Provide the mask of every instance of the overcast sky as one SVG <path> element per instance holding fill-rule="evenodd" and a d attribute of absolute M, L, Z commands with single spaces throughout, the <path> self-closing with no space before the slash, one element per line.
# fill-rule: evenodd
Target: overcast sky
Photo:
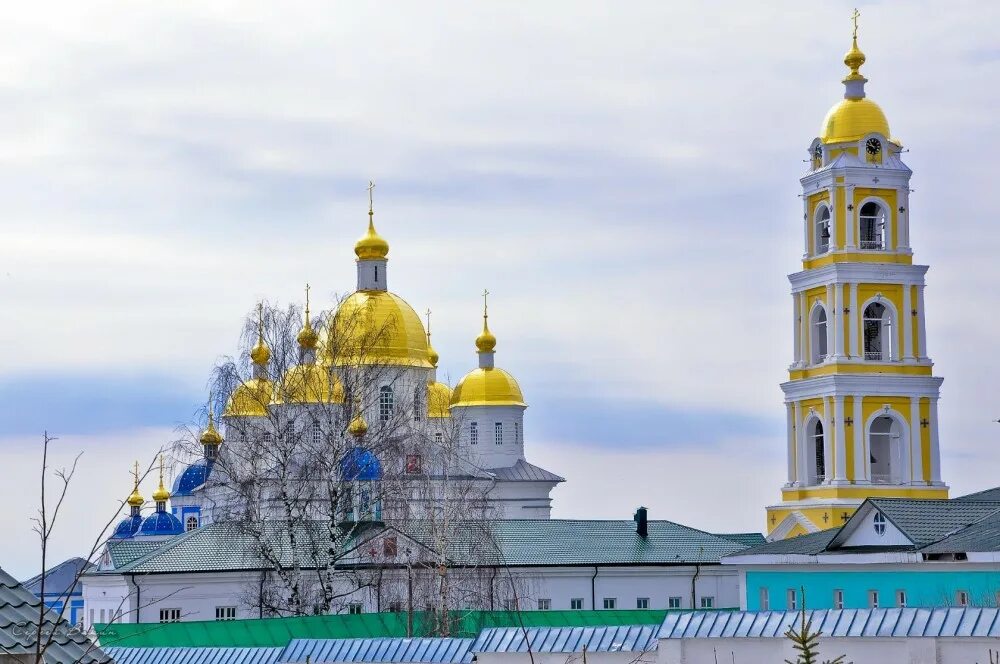
<path fill-rule="evenodd" d="M 205 401 L 208 374 L 217 357 L 235 352 L 243 317 L 261 297 L 280 304 L 299 300 L 306 281 L 327 301 L 354 288 L 353 242 L 365 230 L 367 179 L 375 178 L 378 229 L 390 242 L 389 286 L 419 310 L 431 307 L 442 375 L 453 383 L 474 365 L 482 288 L 490 288 L 498 364 L 517 375 L 529 403 L 525 435 L 529 459 L 569 479 L 554 492 L 556 517 L 628 518 L 640 502 L 660 517 L 710 530 L 761 531 L 766 503 L 777 502 L 785 471 L 782 381 L 791 358 L 791 302 L 786 274 L 801 267 L 799 176 L 825 113 L 843 95 L 850 3 L 746 3 L 574 2 L 23 3 L 7 9 L 0 27 L 0 304 L 0 469 L 0 564 L 21 578 L 36 572 L 37 546 L 30 536 L 43 428 L 58 436 L 58 462 L 84 452 L 51 556 L 54 561 L 86 550 L 90 537 L 128 491 L 131 460 L 149 458 Z M 928 264 L 928 349 L 944 382 L 940 413 L 943 474 L 955 495 L 995 485 L 1000 455 L 997 394 L 1000 224 L 994 218 L 1000 72 L 998 4 L 911 2 L 860 7 L 868 95 L 881 104 L 912 168 L 911 232 L 916 261 Z"/>

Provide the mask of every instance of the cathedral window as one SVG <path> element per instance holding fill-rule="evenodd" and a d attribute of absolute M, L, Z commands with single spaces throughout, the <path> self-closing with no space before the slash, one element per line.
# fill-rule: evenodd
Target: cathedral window
<path fill-rule="evenodd" d="M 867 202 L 860 209 L 860 248 L 867 250 L 881 250 L 885 248 L 885 233 L 886 217 L 884 209 L 878 204 L 874 202 Z"/>
<path fill-rule="evenodd" d="M 900 449 L 900 425 L 894 418 L 887 416 L 880 416 L 871 423 L 869 430 L 869 446 L 871 470 L 871 481 L 875 484 L 891 484 L 899 481 L 896 476 L 900 465 L 898 459 Z"/>
<path fill-rule="evenodd" d="M 819 484 L 825 481 L 826 475 L 825 443 L 824 428 L 822 422 L 818 419 L 815 419 L 807 431 L 810 439 L 811 455 L 814 461 L 813 467 L 814 471 L 814 484 Z"/>
<path fill-rule="evenodd" d="M 812 364 L 818 364 L 826 360 L 828 352 L 827 315 L 825 310 L 821 305 L 813 309 L 812 320 Z"/>
<path fill-rule="evenodd" d="M 831 225 L 831 216 L 829 207 L 824 205 L 820 209 L 816 216 L 816 254 L 826 253 L 830 249 Z"/>
<path fill-rule="evenodd" d="M 470 422 L 470 445 L 478 445 L 478 422 Z"/>
<path fill-rule="evenodd" d="M 312 426 L 311 436 L 313 445 L 320 445 L 322 441 L 322 433 L 320 425 L 318 423 L 314 423 Z"/>
<path fill-rule="evenodd" d="M 495 445 L 503 445 L 503 426 L 501 422 L 495 422 Z"/>
<path fill-rule="evenodd" d="M 198 517 L 194 515 L 189 515 L 185 521 L 185 532 L 194 530 L 198 528 Z"/>
<path fill-rule="evenodd" d="M 391 387 L 387 386 L 381 386 L 379 393 L 379 417 L 380 421 L 385 422 L 389 420 L 393 410 L 393 392 Z"/>
<path fill-rule="evenodd" d="M 420 421 L 422 408 L 421 401 L 421 391 L 419 387 L 414 389 L 413 404 L 413 421 Z"/>
<path fill-rule="evenodd" d="M 520 444 L 521 440 L 520 422 L 514 422 L 514 444 Z"/>
<path fill-rule="evenodd" d="M 439 444 L 443 442 L 443 434 L 440 432 L 436 432 L 434 435 L 434 441 Z"/>
<path fill-rule="evenodd" d="M 890 310 L 884 305 L 878 302 L 874 302 L 865 307 L 863 317 L 864 359 L 872 361 L 889 361 L 893 359 L 892 344 L 892 318 Z"/>

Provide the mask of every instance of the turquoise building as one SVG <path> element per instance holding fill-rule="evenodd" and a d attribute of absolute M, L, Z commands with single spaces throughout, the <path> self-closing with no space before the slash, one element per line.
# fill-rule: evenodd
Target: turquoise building
<path fill-rule="evenodd" d="M 742 609 L 752 611 L 801 609 L 803 597 L 808 609 L 838 609 L 957 606 L 1000 607 L 1000 488 L 949 500 L 924 500 L 889 498 L 870 498 L 840 527 L 761 545 L 721 559 L 723 564 L 738 567 Z"/>

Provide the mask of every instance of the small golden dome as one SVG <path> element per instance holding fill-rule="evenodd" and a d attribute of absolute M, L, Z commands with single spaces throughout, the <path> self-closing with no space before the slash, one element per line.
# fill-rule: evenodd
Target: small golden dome
<path fill-rule="evenodd" d="M 266 365 L 270 358 L 270 350 L 261 338 L 250 352 L 250 356 L 254 364 L 261 365 Z"/>
<path fill-rule="evenodd" d="M 452 417 L 449 408 L 452 395 L 452 390 L 445 383 L 436 382 L 429 382 L 427 386 L 427 418 L 445 418 Z"/>
<path fill-rule="evenodd" d="M 270 380 L 262 378 L 253 378 L 240 385 L 235 389 L 228 402 L 224 413 L 225 417 L 240 416 L 264 416 L 268 415 L 267 406 L 272 402 L 273 392 L 273 386 Z"/>
<path fill-rule="evenodd" d="M 338 377 L 327 367 L 312 363 L 295 365 L 286 372 L 283 378 L 280 390 L 277 391 L 275 402 L 300 403 L 321 403 L 342 404 L 344 400 L 344 388 Z"/>
<path fill-rule="evenodd" d="M 136 507 L 142 506 L 145 501 L 139 492 L 138 486 L 137 485 L 127 499 L 127 504 L 131 506 Z"/>
<path fill-rule="evenodd" d="M 375 260 L 386 259 L 389 249 L 388 242 L 376 232 L 373 221 L 373 214 L 370 210 L 369 215 L 369 225 L 366 234 L 357 241 L 354 251 L 359 260 Z"/>
<path fill-rule="evenodd" d="M 216 428 L 214 422 L 214 417 L 211 409 L 209 409 L 208 418 L 208 423 L 206 428 L 202 433 L 199 439 L 202 445 L 207 445 L 211 444 L 218 445 L 223 442 L 223 438 Z"/>
<path fill-rule="evenodd" d="M 858 99 L 844 99 L 833 107 L 827 114 L 820 132 L 820 140 L 825 144 L 859 141 L 863 136 L 873 133 L 881 134 L 888 140 L 891 135 L 886 117 L 879 105 L 867 98 Z"/>
<path fill-rule="evenodd" d="M 860 67 L 865 63 L 866 59 L 864 54 L 858 47 L 856 36 L 855 36 L 850 50 L 845 54 L 844 63 L 852 70 L 845 80 L 860 80 L 864 77 L 859 72 Z"/>
<path fill-rule="evenodd" d="M 312 327 L 307 317 L 307 319 L 297 336 L 297 340 L 299 344 L 303 349 L 310 350 L 315 349 L 318 342 L 319 336 Z"/>
<path fill-rule="evenodd" d="M 483 330 L 474 341 L 479 353 L 492 352 L 496 345 L 496 337 L 492 334 L 488 328 L 487 320 L 487 316 L 484 315 Z"/>
<path fill-rule="evenodd" d="M 430 344 L 429 339 L 427 349 L 428 360 L 432 366 L 436 368 L 439 360 L 439 355 Z"/>
<path fill-rule="evenodd" d="M 359 411 L 350 422 L 348 426 L 348 432 L 353 436 L 357 438 L 363 437 L 368 432 L 368 426 L 360 411 Z"/>
<path fill-rule="evenodd" d="M 163 457 L 161 454 L 160 458 L 159 485 L 152 495 L 153 500 L 157 502 L 163 502 L 169 499 L 171 494 L 164 484 L 163 477 Z"/>
<path fill-rule="evenodd" d="M 452 393 L 450 406 L 480 406 L 485 405 L 508 406 L 526 406 L 519 385 L 512 375 L 502 369 L 490 367 L 473 369 L 458 382 Z"/>
<path fill-rule="evenodd" d="M 342 302 L 325 330 L 325 338 L 321 344 L 321 363 L 337 365 L 378 365 L 411 366 L 431 368 L 425 331 L 419 317 L 406 301 L 394 294 L 386 291 L 356 291 Z"/>

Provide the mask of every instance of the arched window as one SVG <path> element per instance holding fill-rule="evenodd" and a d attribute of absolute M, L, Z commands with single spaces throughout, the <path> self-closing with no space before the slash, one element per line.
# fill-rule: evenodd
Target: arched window
<path fill-rule="evenodd" d="M 385 422 L 389 420 L 392 413 L 394 405 L 393 398 L 393 389 L 389 386 L 381 386 L 379 394 L 379 417 L 380 421 Z"/>
<path fill-rule="evenodd" d="M 414 388 L 413 403 L 413 421 L 420 421 L 422 416 L 422 408 L 421 391 L 420 387 Z"/>
<path fill-rule="evenodd" d="M 823 164 L 823 151 L 822 144 L 818 144 L 813 148 L 812 163 L 814 170 L 820 168 Z"/>
<path fill-rule="evenodd" d="M 830 219 L 831 221 L 830 209 L 824 205 L 819 211 L 816 216 L 815 241 L 815 254 L 821 254 L 829 251 L 831 234 L 830 227 Z"/>
<path fill-rule="evenodd" d="M 812 363 L 817 364 L 822 363 L 826 358 L 828 353 L 827 316 L 824 307 L 820 306 L 814 309 L 812 317 Z"/>
<path fill-rule="evenodd" d="M 891 311 L 880 302 L 872 302 L 865 309 L 863 315 L 864 359 L 871 361 L 889 361 L 893 359 L 892 340 L 893 336 Z"/>
<path fill-rule="evenodd" d="M 899 455 L 900 449 L 900 425 L 894 418 L 887 416 L 881 416 L 873 420 L 869 429 L 869 443 L 871 470 L 871 481 L 875 484 L 894 484 L 899 482 L 898 474 L 900 467 Z"/>
<path fill-rule="evenodd" d="M 874 202 L 868 202 L 863 205 L 860 211 L 860 248 L 868 250 L 881 250 L 885 248 L 885 227 L 886 217 L 884 209 L 878 204 Z"/>
<path fill-rule="evenodd" d="M 185 521 L 185 531 L 190 531 L 194 530 L 198 528 L 198 517 L 194 515 L 189 515 Z"/>
<path fill-rule="evenodd" d="M 823 423 L 818 419 L 814 419 L 807 429 L 807 445 L 809 445 L 809 458 L 813 461 L 812 466 L 812 484 L 819 484 L 825 481 L 826 477 L 825 443 Z"/>

